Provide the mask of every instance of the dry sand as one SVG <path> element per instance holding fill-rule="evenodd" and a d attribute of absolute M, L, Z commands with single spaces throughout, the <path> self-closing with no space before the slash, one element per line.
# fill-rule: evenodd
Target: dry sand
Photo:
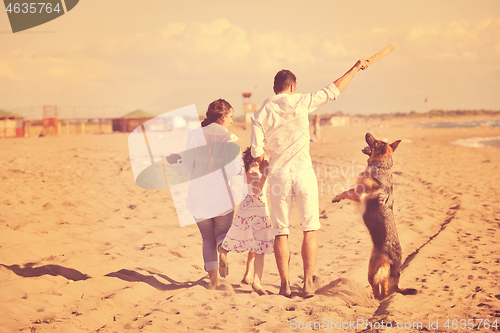
<path fill-rule="evenodd" d="M 311 154 L 318 172 L 322 229 L 318 233 L 320 246 L 316 270 L 317 295 L 304 300 L 298 293 L 302 275 L 301 238 L 296 209 L 292 215 L 294 228 L 290 237 L 292 298 L 278 296 L 279 278 L 273 256 L 266 257 L 263 285 L 272 295 L 259 297 L 249 286 L 240 283 L 245 267 L 246 254 L 229 254 L 230 274 L 223 282 L 221 290 L 207 291 L 208 276 L 202 269 L 201 238 L 196 225 L 180 228 L 169 191 L 145 190 L 135 185 L 129 162 L 126 134 L 91 134 L 59 137 L 3 139 L 0 157 L 0 284 L 0 332 L 186 332 L 190 331 L 285 332 L 301 327 L 330 331 L 345 325 L 343 331 L 363 331 L 365 321 L 406 325 L 408 333 L 420 330 L 411 326 L 421 323 L 424 331 L 448 331 L 444 325 L 449 318 L 450 328 L 454 320 L 473 319 L 468 324 L 484 319 L 500 324 L 500 260 L 499 147 L 469 148 L 450 145 L 448 141 L 460 138 L 500 135 L 500 129 L 427 129 L 409 128 L 400 123 L 391 126 L 386 123 L 384 127 L 364 125 L 343 128 L 323 127 L 324 145 L 311 143 Z M 403 140 L 394 154 L 395 215 L 404 259 L 413 254 L 402 274 L 400 286 L 417 288 L 421 293 L 414 296 L 393 295 L 380 302 L 373 298 L 367 279 L 368 260 L 372 246 L 368 232 L 355 205 L 348 202 L 330 203 L 334 193 L 354 182 L 358 171 L 366 165 L 366 156 L 361 153 L 367 130 L 380 139 Z M 243 148 L 249 144 L 249 132 L 233 126 Z"/>

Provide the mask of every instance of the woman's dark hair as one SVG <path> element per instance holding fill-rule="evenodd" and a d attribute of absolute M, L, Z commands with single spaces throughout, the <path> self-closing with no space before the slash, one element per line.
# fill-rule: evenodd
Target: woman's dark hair
<path fill-rule="evenodd" d="M 206 113 L 206 118 L 202 121 L 201 126 L 204 127 L 216 121 L 223 116 L 228 115 L 232 107 L 228 102 L 223 99 L 218 99 L 210 104 Z"/>
<path fill-rule="evenodd" d="M 275 93 L 279 93 L 284 91 L 290 86 L 296 83 L 296 77 L 291 71 L 283 69 L 276 74 L 274 80 L 274 84 L 273 88 Z"/>

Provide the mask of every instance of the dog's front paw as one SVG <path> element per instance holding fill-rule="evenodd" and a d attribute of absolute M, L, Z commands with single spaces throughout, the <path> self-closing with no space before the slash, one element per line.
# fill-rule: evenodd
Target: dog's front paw
<path fill-rule="evenodd" d="M 365 154 L 369 156 L 370 156 L 372 151 L 371 152 L 371 147 L 369 146 L 367 146 L 363 148 L 362 151 Z"/>
<path fill-rule="evenodd" d="M 332 203 L 336 203 L 342 201 L 340 200 L 342 199 L 337 196 L 332 199 Z"/>

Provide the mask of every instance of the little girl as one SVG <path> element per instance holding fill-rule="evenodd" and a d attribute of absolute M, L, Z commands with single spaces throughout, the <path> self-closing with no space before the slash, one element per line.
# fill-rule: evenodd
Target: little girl
<path fill-rule="evenodd" d="M 273 254 L 274 237 L 271 230 L 271 223 L 266 206 L 266 198 L 263 188 L 267 177 L 264 173 L 265 169 L 269 164 L 265 159 L 259 164 L 251 155 L 249 146 L 243 153 L 243 158 L 246 174 L 246 181 L 248 185 L 248 193 L 241 203 L 230 228 L 221 246 L 225 250 L 239 253 L 249 251 L 247 266 L 247 270 L 242 281 L 244 283 L 249 283 L 249 273 L 251 270 L 251 263 L 254 262 L 254 276 L 252 287 L 259 295 L 267 295 L 267 293 L 262 287 L 261 282 L 264 264 L 264 254 Z"/>

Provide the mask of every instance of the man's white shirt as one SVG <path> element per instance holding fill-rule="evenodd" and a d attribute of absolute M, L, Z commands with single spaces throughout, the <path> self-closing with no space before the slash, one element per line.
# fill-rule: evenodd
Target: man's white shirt
<path fill-rule="evenodd" d="M 264 154 L 264 149 L 266 145 L 269 152 L 271 174 L 286 173 L 310 167 L 312 164 L 309 152 L 309 144 L 310 140 L 308 115 L 318 107 L 336 99 L 340 92 L 332 82 L 326 87 L 316 92 L 305 94 L 296 93 L 292 95 L 286 94 L 279 94 L 271 97 L 264 101 L 262 108 L 252 117 L 251 152 L 253 157 L 258 157 Z"/>

